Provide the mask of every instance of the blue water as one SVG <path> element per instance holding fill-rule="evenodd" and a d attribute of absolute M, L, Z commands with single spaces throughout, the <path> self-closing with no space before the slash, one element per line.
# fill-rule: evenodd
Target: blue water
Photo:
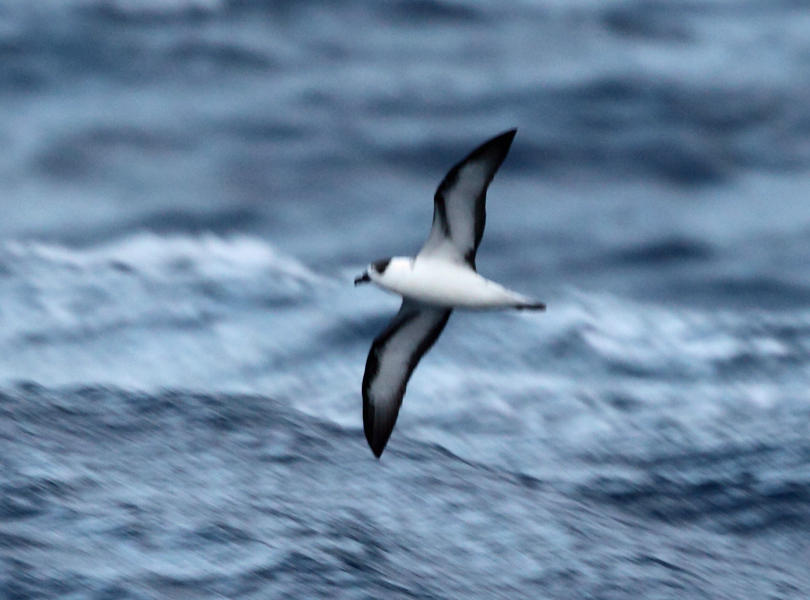
<path fill-rule="evenodd" d="M 21 598 L 797 598 L 810 598 L 810 6 L 799 0 L 554 0 L 494 3 L 421 0 L 294 2 L 247 0 L 11 0 L 0 5 L 0 525 L 0 598 Z M 487 230 L 476 261 L 480 272 L 548 303 L 547 313 L 456 313 L 411 380 L 397 426 L 380 463 L 373 458 L 362 433 L 360 384 L 369 344 L 399 306 L 397 298 L 351 282 L 370 260 L 415 252 L 428 234 L 434 188 L 449 167 L 477 144 L 512 125 L 520 128 L 510 155 L 489 190 Z"/>

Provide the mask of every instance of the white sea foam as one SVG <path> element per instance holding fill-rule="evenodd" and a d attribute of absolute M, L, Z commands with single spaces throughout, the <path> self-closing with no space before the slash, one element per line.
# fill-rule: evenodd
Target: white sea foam
<path fill-rule="evenodd" d="M 4 298 L 0 312 L 0 347 L 9 359 L 0 366 L 0 380 L 4 383 L 22 379 L 49 385 L 79 384 L 83 381 L 141 389 L 172 387 L 201 389 L 240 381 L 239 373 L 245 369 L 261 369 L 260 364 L 294 344 L 295 330 L 285 326 L 290 322 L 301 322 L 295 311 L 307 306 L 333 283 L 294 258 L 279 252 L 265 241 L 247 236 L 179 235 L 165 237 L 144 233 L 96 246 L 78 249 L 52 243 L 11 241 L 0 246 L 0 297 Z"/>
<path fill-rule="evenodd" d="M 281 253 L 265 241 L 244 235 L 223 237 L 212 234 L 162 236 L 147 232 L 142 232 L 98 246 L 75 248 L 57 244 L 31 241 L 9 241 L 0 250 L 0 259 L 5 252 L 12 261 L 37 260 L 55 267 L 68 267 L 88 271 L 125 266 L 154 277 L 176 276 L 179 267 L 185 267 L 204 277 L 231 279 L 255 277 L 266 272 L 308 283 L 322 282 L 323 278 L 292 257 Z"/>
<path fill-rule="evenodd" d="M 2 309 L 0 349 L 8 359 L 0 364 L 0 387 L 22 379 L 46 385 L 101 384 L 148 391 L 162 388 L 263 393 L 288 402 L 300 410 L 350 427 L 359 424 L 359 387 L 369 341 L 377 333 L 362 327 L 373 315 L 383 321 L 396 310 L 396 301 L 384 294 L 361 294 L 350 284 L 352 268 L 338 269 L 338 277 L 326 278 L 261 239 L 246 236 L 138 234 L 84 249 L 43 242 L 8 242 L 0 247 Z M 784 365 L 805 362 L 810 351 L 810 314 L 800 310 L 752 317 L 750 311 L 718 311 L 668 306 L 593 293 L 570 292 L 550 300 L 547 314 L 454 314 L 443 336 L 413 375 L 402 423 L 403 436 L 465 420 L 467 428 L 548 429 L 550 436 L 569 438 L 610 435 L 624 410 L 658 411 L 662 415 L 690 415 L 694 420 L 707 410 L 725 410 L 729 399 L 758 406 L 777 406 L 786 389 L 797 389 L 810 378 L 810 374 Z M 746 377 L 751 386 L 730 387 L 724 378 L 742 368 L 734 378 Z M 779 378 L 768 374 L 782 368 Z"/>

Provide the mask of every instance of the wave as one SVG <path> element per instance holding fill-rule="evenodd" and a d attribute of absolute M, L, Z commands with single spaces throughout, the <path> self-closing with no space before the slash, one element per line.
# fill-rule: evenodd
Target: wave
<path fill-rule="evenodd" d="M 111 20 L 130 22 L 152 22 L 159 21 L 199 19 L 223 13 L 230 3 L 226 0 L 80 0 L 75 0 L 83 10 Z"/>
<path fill-rule="evenodd" d="M 121 595 L 123 589 L 162 596 L 183 592 L 198 597 L 261 595 L 322 596 L 347 584 L 371 596 L 516 597 L 569 598 L 572 584 L 589 595 L 621 588 L 629 598 L 652 592 L 663 597 L 737 588 L 741 578 L 750 577 L 758 593 L 791 588 L 798 599 L 804 578 L 803 548 L 810 494 L 804 462 L 784 459 L 801 451 L 806 462 L 807 445 L 729 444 L 715 452 L 699 453 L 682 442 L 671 462 L 637 478 L 612 474 L 626 467 L 627 453 L 605 453 L 602 463 L 586 463 L 573 454 L 523 452 L 531 446 L 506 433 L 498 434 L 510 455 L 506 468 L 496 460 L 474 461 L 436 444 L 400 436 L 380 463 L 368 453 L 360 426 L 340 427 L 263 396 L 170 392 L 142 394 L 107 388 L 50 389 L 27 386 L 0 395 L 0 462 L 0 504 L 1 544 L 11 566 L 5 588 L 19 595 Z M 548 478 L 530 475 L 536 462 L 548 464 Z M 636 448 L 655 448 L 656 430 L 646 432 L 648 444 Z M 554 442 L 536 434 L 531 441 L 537 447 Z M 475 434 L 475 441 L 486 445 L 487 434 Z M 75 540 L 82 539 L 82 552 L 77 555 Z"/>
<path fill-rule="evenodd" d="M 0 262 L 8 272 L 24 278 L 30 273 L 40 269 L 66 270 L 70 273 L 91 272 L 101 275 L 106 271 L 140 273 L 158 278 L 181 276 L 185 273 L 192 273 L 200 277 L 222 280 L 235 279 L 251 279 L 263 274 L 272 276 L 274 282 L 285 280 L 311 284 L 323 279 L 296 259 L 282 254 L 263 240 L 245 235 L 218 236 L 209 232 L 196 235 L 160 235 L 150 232 L 142 232 L 96 246 L 78 248 L 37 241 L 8 241 L 0 246 Z"/>
<path fill-rule="evenodd" d="M 677 456 L 678 466 L 674 473 L 654 471 L 634 480 L 598 477 L 579 489 L 583 497 L 609 503 L 628 513 L 673 524 L 691 523 L 729 533 L 753 535 L 769 530 L 788 531 L 807 527 L 810 502 L 810 480 L 792 477 L 788 458 L 795 452 L 809 450 L 792 447 L 766 447 L 754 445 L 699 453 L 682 453 Z M 780 473 L 774 480 L 769 480 L 766 473 Z"/>
<path fill-rule="evenodd" d="M 655 267 L 673 263 L 696 262 L 702 262 L 710 260 L 713 256 L 712 248 L 702 241 L 676 237 L 653 241 L 634 247 L 615 252 L 612 258 L 620 265 L 645 267 L 650 266 Z"/>
<path fill-rule="evenodd" d="M 0 289 L 6 299 L 0 318 L 3 324 L 0 347 L 17 358 L 4 364 L 0 380 L 30 379 L 42 383 L 58 381 L 65 383 L 99 382 L 137 387 L 179 383 L 193 372 L 199 385 L 209 385 L 230 372 L 235 379 L 240 368 L 260 359 L 262 351 L 283 344 L 275 335 L 261 336 L 262 328 L 280 331 L 285 306 L 307 312 L 314 299 L 335 284 L 295 259 L 280 252 L 261 239 L 240 235 L 222 237 L 211 234 L 161 236 L 145 232 L 84 249 L 39 242 L 8 242 L 0 246 L 0 260 L 5 274 L 0 275 Z M 241 339 L 242 355 L 233 354 Z"/>
<path fill-rule="evenodd" d="M 323 409 L 339 420 L 350 410 L 351 397 L 332 403 L 334 382 L 353 390 L 370 342 L 396 309 L 396 300 L 371 290 L 360 293 L 349 284 L 350 277 L 324 276 L 261 239 L 244 235 L 223 236 L 140 233 L 82 249 L 40 242 L 7 242 L 0 247 L 0 289 L 6 296 L 0 345 L 11 358 L 0 371 L 0 383 L 29 380 L 48 385 L 102 383 L 140 389 L 180 385 L 192 375 L 196 389 L 239 389 L 297 396 L 304 386 L 297 369 L 309 364 L 309 386 L 318 391 L 312 411 Z M 779 312 L 759 311 L 730 302 L 719 312 L 716 302 L 697 308 L 656 300 L 644 302 L 587 292 L 568 292 L 549 300 L 549 312 L 536 318 L 506 314 L 455 315 L 437 347 L 416 373 L 427 372 L 451 397 L 465 396 L 464 383 L 468 378 L 502 392 L 493 409 L 498 414 L 503 397 L 516 401 L 533 396 L 538 366 L 560 375 L 560 380 L 545 382 L 559 393 L 570 390 L 564 380 L 592 379 L 690 383 L 734 377 L 772 377 L 795 382 L 795 365 L 810 361 L 810 314 L 800 302 Z M 704 246 L 672 242 L 620 253 L 618 260 L 651 264 L 706 260 Z M 452 401 L 439 411 L 452 415 L 464 405 Z"/>

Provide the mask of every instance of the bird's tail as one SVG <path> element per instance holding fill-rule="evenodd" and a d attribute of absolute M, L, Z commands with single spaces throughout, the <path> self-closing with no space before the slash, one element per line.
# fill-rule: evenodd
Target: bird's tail
<path fill-rule="evenodd" d="M 517 310 L 532 310 L 545 311 L 546 307 L 545 303 L 530 300 L 528 301 L 519 303 L 514 306 Z"/>

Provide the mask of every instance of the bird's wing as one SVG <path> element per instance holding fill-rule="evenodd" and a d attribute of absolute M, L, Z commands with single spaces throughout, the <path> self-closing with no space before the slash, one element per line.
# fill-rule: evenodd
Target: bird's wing
<path fill-rule="evenodd" d="M 506 157 L 517 130 L 511 129 L 482 144 L 449 171 L 437 189 L 434 198 L 434 211 L 432 227 L 428 240 L 420 251 L 419 256 L 437 256 L 466 264 L 475 270 L 475 255 L 484 232 L 486 191 L 496 172 Z"/>
<path fill-rule="evenodd" d="M 380 456 L 394 427 L 409 378 L 421 358 L 432 346 L 444 328 L 452 311 L 448 309 L 421 304 L 405 298 L 398 313 L 388 325 L 374 340 L 367 359 L 362 385 L 364 431 L 369 444 L 376 457 Z"/>

